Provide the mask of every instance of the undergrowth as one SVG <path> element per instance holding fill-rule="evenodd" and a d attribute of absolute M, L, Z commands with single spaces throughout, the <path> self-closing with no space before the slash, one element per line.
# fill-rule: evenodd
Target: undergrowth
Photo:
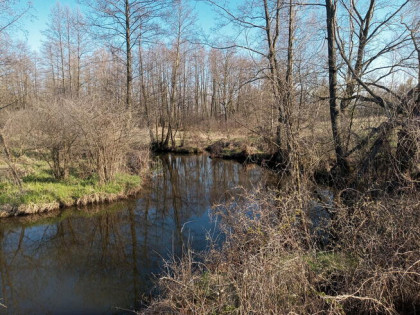
<path fill-rule="evenodd" d="M 390 198 L 386 196 L 373 200 L 366 195 L 362 196 L 350 206 L 337 200 L 334 204 L 324 204 L 319 200 L 320 210 L 329 212 L 329 220 L 316 223 L 310 219 L 307 209 L 313 206 L 314 196 L 309 193 L 284 193 L 275 191 L 260 193 L 256 195 L 247 195 L 243 202 L 236 201 L 215 210 L 221 221 L 220 225 L 226 239 L 221 249 L 214 249 L 199 255 L 190 251 L 180 259 L 167 262 L 166 273 L 159 279 L 158 286 L 163 294 L 152 302 L 143 314 L 416 314 L 420 308 L 420 234 L 419 201 L 413 194 Z"/>

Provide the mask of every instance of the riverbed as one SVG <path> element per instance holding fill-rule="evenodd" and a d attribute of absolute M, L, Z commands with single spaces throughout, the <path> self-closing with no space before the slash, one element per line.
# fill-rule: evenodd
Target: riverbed
<path fill-rule="evenodd" d="M 0 302 L 7 307 L 0 307 L 0 313 L 9 314 L 103 314 L 124 313 L 142 307 L 142 299 L 153 293 L 153 280 L 161 273 L 165 259 L 179 256 L 187 246 L 197 251 L 205 250 L 209 243 L 209 239 L 218 239 L 217 222 L 209 216 L 212 206 L 240 197 L 244 190 L 251 191 L 272 181 L 273 174 L 255 165 L 247 166 L 231 161 L 212 159 L 206 154 L 189 156 L 165 155 L 158 157 L 154 174 L 136 198 L 105 205 L 94 205 L 82 209 L 72 208 L 47 214 L 0 220 L 0 263 L 1 293 Z"/>

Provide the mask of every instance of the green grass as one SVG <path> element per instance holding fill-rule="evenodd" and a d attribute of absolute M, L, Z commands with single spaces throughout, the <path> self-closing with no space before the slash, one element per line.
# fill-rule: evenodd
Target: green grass
<path fill-rule="evenodd" d="M 320 252 L 313 256 L 309 257 L 307 260 L 308 264 L 312 271 L 318 274 L 336 272 L 345 272 L 354 269 L 357 265 L 358 262 L 356 258 L 347 255 L 342 253 L 336 252 Z"/>
<path fill-rule="evenodd" d="M 38 204 L 56 202 L 62 202 L 68 204 L 81 197 L 97 193 L 114 194 L 124 194 L 141 185 L 141 179 L 138 175 L 121 174 L 117 174 L 112 182 L 100 184 L 97 178 L 82 179 L 71 175 L 67 180 L 58 181 L 53 177 L 47 165 L 42 163 L 35 163 L 31 165 L 31 173 L 22 178 L 22 190 L 12 183 L 5 181 L 0 181 L 0 205 L 5 204 L 16 206 L 23 204 Z"/>

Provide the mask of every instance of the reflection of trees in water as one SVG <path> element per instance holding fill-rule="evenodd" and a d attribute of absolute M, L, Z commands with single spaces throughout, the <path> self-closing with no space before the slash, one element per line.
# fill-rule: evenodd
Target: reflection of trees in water
<path fill-rule="evenodd" d="M 72 210 L 66 211 L 44 224 L 20 224 L 15 221 L 11 224 L 0 226 L 0 265 L 3 303 L 7 305 L 9 313 L 42 312 L 68 307 L 67 312 L 82 310 L 105 310 L 111 306 L 134 307 L 137 298 L 151 286 L 148 280 L 149 274 L 158 272 L 163 257 L 173 252 L 177 253 L 189 236 L 190 230 L 196 228 L 196 233 L 205 233 L 201 226 L 206 224 L 210 227 L 206 213 L 212 203 L 219 202 L 225 198 L 229 189 L 239 185 L 249 186 L 249 177 L 256 183 L 261 174 L 245 172 L 239 164 L 228 162 L 212 160 L 205 156 L 177 157 L 168 155 L 162 157 L 162 175 L 153 179 L 137 201 L 128 201 L 105 206 L 97 206 L 88 211 Z M 184 224 L 195 220 L 198 222 L 197 226 Z"/>

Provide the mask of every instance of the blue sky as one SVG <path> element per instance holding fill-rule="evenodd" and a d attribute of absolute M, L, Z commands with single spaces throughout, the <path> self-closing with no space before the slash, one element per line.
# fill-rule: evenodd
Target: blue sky
<path fill-rule="evenodd" d="M 35 50 L 39 50 L 42 40 L 42 31 L 44 31 L 49 20 L 49 15 L 52 7 L 59 1 L 62 5 L 67 5 L 72 8 L 79 7 L 78 0 L 62 0 L 58 1 L 54 0 L 31 0 L 32 6 L 33 6 L 32 17 L 26 17 L 21 26 L 23 31 L 20 36 L 27 40 L 29 47 Z M 198 23 L 205 31 L 211 30 L 210 29 L 213 24 L 215 15 L 212 9 L 208 5 L 201 2 L 191 1 L 192 5 L 195 9 L 199 20 Z M 21 0 L 21 6 L 23 6 L 25 2 Z M 81 8 L 83 12 L 83 7 L 81 7 Z"/>
<path fill-rule="evenodd" d="M 77 7 L 77 0 L 62 0 L 58 1 L 50 0 L 31 0 L 32 5 L 34 9 L 31 11 L 32 17 L 26 17 L 23 23 L 22 27 L 24 31 L 24 37 L 26 37 L 29 45 L 32 49 L 38 50 L 40 47 L 42 39 L 42 32 L 46 27 L 51 9 L 55 4 L 56 2 L 60 2 L 61 4 L 70 6 L 71 7 Z"/>

